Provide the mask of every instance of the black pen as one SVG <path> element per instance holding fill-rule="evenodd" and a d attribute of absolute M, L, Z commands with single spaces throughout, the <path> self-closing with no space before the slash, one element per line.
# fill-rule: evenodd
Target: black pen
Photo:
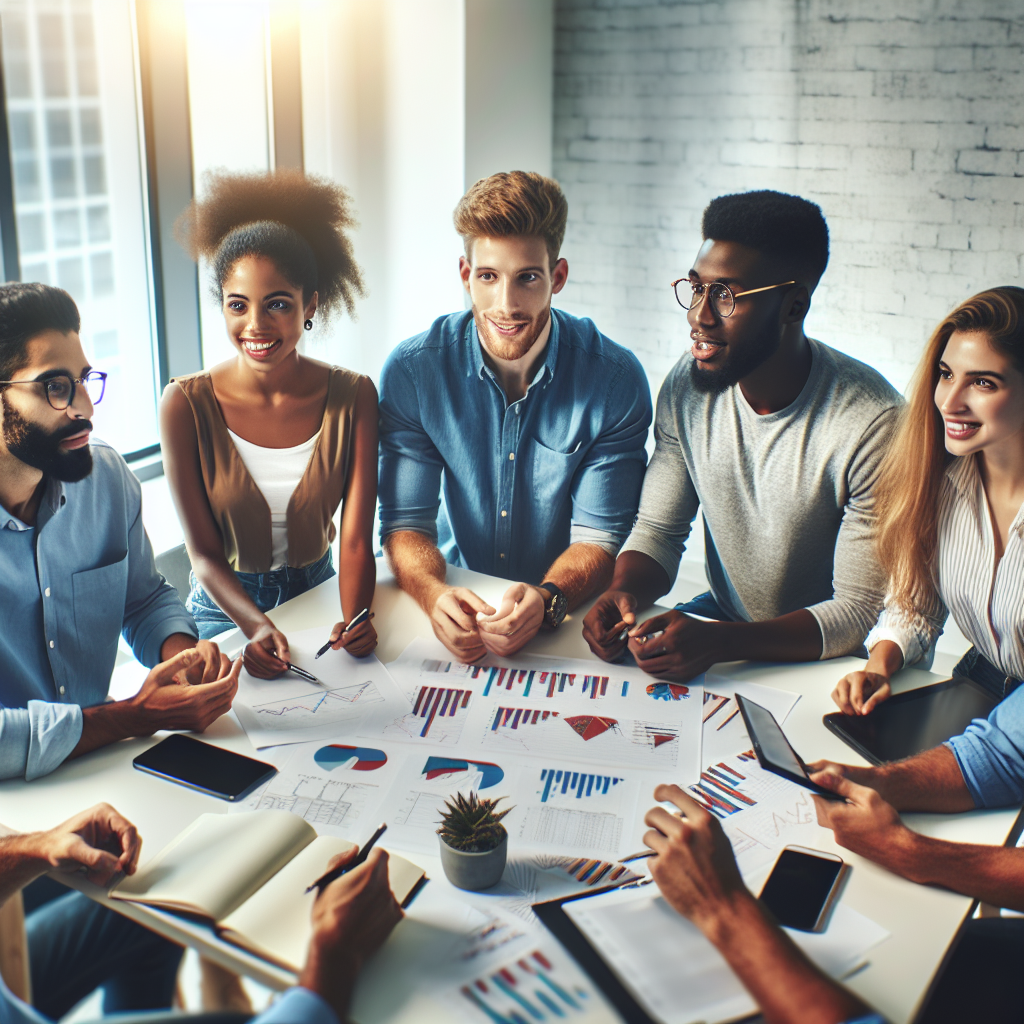
<path fill-rule="evenodd" d="M 288 662 L 289 663 L 285 663 L 288 671 L 292 672 L 309 681 L 320 684 L 320 680 L 313 674 Z"/>
<path fill-rule="evenodd" d="M 310 893 L 315 887 L 320 894 L 323 889 L 346 873 L 362 864 L 366 859 L 374 845 L 387 829 L 387 823 L 382 823 L 352 861 L 336 867 L 323 875 L 306 888 L 305 893 Z"/>
<path fill-rule="evenodd" d="M 362 623 L 369 614 L 369 608 L 365 608 L 355 615 L 351 621 L 343 627 L 342 633 L 350 630 Z M 315 656 L 314 660 L 318 659 L 330 649 L 334 641 L 329 639 L 320 649 Z"/>

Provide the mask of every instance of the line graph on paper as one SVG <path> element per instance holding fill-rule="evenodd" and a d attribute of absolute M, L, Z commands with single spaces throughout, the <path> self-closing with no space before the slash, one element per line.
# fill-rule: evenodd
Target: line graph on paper
<path fill-rule="evenodd" d="M 795 827 L 815 822 L 817 813 L 808 790 L 760 768 L 752 750 L 709 766 L 701 775 L 698 782 L 689 787 L 691 794 L 707 809 L 720 818 L 743 868 L 752 861 L 761 862 L 790 841 L 788 835 Z"/>
<path fill-rule="evenodd" d="M 518 698 L 550 699 L 562 695 L 576 694 L 595 700 L 608 695 L 628 696 L 629 681 L 615 681 L 606 676 L 566 671 L 549 671 L 535 668 L 470 665 L 436 659 L 423 659 L 418 667 L 421 674 L 439 675 L 476 681 L 482 684 L 482 696 L 504 698 L 511 694 Z"/>
<path fill-rule="evenodd" d="M 362 716 L 366 707 L 384 700 L 372 680 L 359 684 L 331 689 L 252 706 L 251 711 L 256 715 L 259 727 L 264 730 L 289 731 L 311 725 L 321 726 L 347 722 Z"/>
<path fill-rule="evenodd" d="M 454 744 L 459 741 L 474 691 L 464 688 L 421 685 L 414 692 L 412 711 L 384 726 L 383 735 L 392 738 L 417 741 L 422 740 L 439 744 Z"/>

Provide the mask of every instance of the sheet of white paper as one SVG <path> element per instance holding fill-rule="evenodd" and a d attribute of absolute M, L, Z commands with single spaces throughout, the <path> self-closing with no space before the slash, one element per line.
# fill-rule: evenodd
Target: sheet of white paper
<path fill-rule="evenodd" d="M 279 773 L 239 804 L 230 804 L 229 811 L 273 809 L 287 810 L 305 819 L 319 834 L 348 838 L 369 836 L 378 823 L 381 805 L 398 769 L 398 761 L 381 748 L 351 743 L 291 744 L 279 749 L 285 756 L 276 758 Z"/>
<path fill-rule="evenodd" d="M 697 778 L 700 767 L 700 725 L 703 691 L 699 685 L 676 686 L 666 699 L 639 691 L 627 680 L 603 673 L 612 667 L 595 662 L 575 662 L 564 659 L 516 657 L 515 664 L 465 666 L 451 660 L 435 642 L 418 639 L 390 667 L 412 705 L 412 710 L 397 717 L 377 708 L 364 722 L 362 735 L 424 746 L 439 745 L 479 759 L 516 763 L 555 758 L 596 764 L 604 768 L 654 770 L 681 784 Z M 651 683 L 660 689 L 671 684 Z"/>
<path fill-rule="evenodd" d="M 319 682 L 313 683 L 289 672 L 273 680 L 257 679 L 242 669 L 233 709 L 253 745 L 260 749 L 270 746 L 316 740 L 342 739 L 356 734 L 361 723 L 371 709 L 378 709 L 398 717 L 408 709 L 408 703 L 388 672 L 375 656 L 357 659 L 342 651 L 329 651 L 317 661 L 314 656 L 326 640 L 323 627 L 289 634 L 292 663 L 315 675 Z"/>
<path fill-rule="evenodd" d="M 755 1004 L 723 958 L 693 924 L 675 912 L 653 887 L 615 892 L 565 904 L 565 911 L 650 1015 L 663 1024 L 691 1024 L 698 1021 L 725 1019 L 754 1011 Z M 841 977 L 862 963 L 868 951 L 888 937 L 889 933 L 869 919 L 841 903 L 835 909 L 826 932 L 819 935 L 787 929 L 788 933 L 812 960 L 833 977 Z"/>
<path fill-rule="evenodd" d="M 781 726 L 800 698 L 800 694 L 748 682 L 736 682 L 715 676 L 712 671 L 706 674 L 704 689 L 702 751 L 702 765 L 706 766 L 750 748 L 751 744 L 734 698 L 737 693 L 769 710 Z"/>

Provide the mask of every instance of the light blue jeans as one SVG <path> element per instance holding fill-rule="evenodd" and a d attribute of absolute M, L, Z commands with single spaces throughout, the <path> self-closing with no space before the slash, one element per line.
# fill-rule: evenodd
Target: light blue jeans
<path fill-rule="evenodd" d="M 235 573 L 241 586 L 260 610 L 266 612 L 335 576 L 331 552 L 329 547 L 324 555 L 315 562 L 301 568 L 285 567 L 265 573 Z M 209 639 L 235 625 L 199 583 L 194 574 L 190 573 L 190 591 L 185 606 L 196 622 L 200 639 Z"/>

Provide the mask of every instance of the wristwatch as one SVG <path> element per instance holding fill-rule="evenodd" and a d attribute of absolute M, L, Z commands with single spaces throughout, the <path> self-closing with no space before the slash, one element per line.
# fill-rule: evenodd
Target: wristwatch
<path fill-rule="evenodd" d="M 567 598 L 560 588 L 556 584 L 549 582 L 544 582 L 539 585 L 540 589 L 547 591 L 550 595 L 545 604 L 544 622 L 552 628 L 557 628 L 564 619 L 567 611 Z"/>

